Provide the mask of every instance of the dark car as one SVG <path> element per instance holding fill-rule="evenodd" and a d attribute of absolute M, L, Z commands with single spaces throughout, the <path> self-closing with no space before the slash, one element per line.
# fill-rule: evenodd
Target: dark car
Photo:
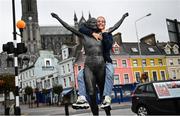
<path fill-rule="evenodd" d="M 180 80 L 168 80 L 164 81 L 159 81 L 146 83 L 138 84 L 133 93 L 132 94 L 132 103 L 131 110 L 138 115 L 142 116 L 147 115 L 153 114 L 158 115 L 158 114 L 165 115 L 169 115 L 180 114 Z"/>

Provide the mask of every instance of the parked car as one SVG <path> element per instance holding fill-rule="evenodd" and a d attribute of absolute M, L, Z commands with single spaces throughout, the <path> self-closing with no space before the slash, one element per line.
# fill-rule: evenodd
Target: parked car
<path fill-rule="evenodd" d="M 158 114 L 171 115 L 176 114 L 180 114 L 180 80 L 168 80 L 164 81 L 161 81 L 151 82 L 139 84 L 137 86 L 132 94 L 132 103 L 131 110 L 135 113 L 140 116 L 143 116 L 153 114 L 157 115 Z"/>

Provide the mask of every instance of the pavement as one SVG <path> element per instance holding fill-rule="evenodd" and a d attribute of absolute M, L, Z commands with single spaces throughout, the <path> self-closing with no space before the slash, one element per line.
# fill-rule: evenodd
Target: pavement
<path fill-rule="evenodd" d="M 36 107 L 36 105 L 35 103 L 33 108 L 29 108 L 28 104 L 25 105 L 20 105 L 21 110 L 21 114 L 24 115 L 65 115 L 65 107 L 63 105 L 59 106 L 53 105 L 55 106 L 49 106 L 41 104 L 40 107 Z M 69 114 L 70 115 L 74 115 L 74 116 L 82 114 L 87 114 L 91 115 L 91 111 L 89 107 L 89 109 L 82 109 L 76 110 L 71 107 L 71 106 L 70 104 L 68 108 Z M 131 107 L 131 102 L 121 102 L 120 104 L 118 103 L 112 103 L 111 105 L 112 109 L 111 112 L 112 112 L 118 109 L 126 109 Z M 4 109 L 1 108 L 0 110 L 0 114 L 4 114 Z M 104 114 L 104 111 L 105 110 L 101 109 L 99 110 L 100 114 Z"/>
<path fill-rule="evenodd" d="M 121 109 L 130 108 L 131 106 L 131 102 L 121 102 L 123 103 L 118 104 L 120 103 L 112 103 L 111 108 L 113 109 L 111 110 Z M 77 110 L 73 109 L 70 105 L 69 110 L 69 114 L 73 115 L 77 114 L 76 115 L 78 114 L 91 113 L 91 112 L 90 108 L 86 109 L 82 110 L 84 109 L 81 109 Z M 104 112 L 104 110 L 100 108 L 99 108 L 100 110 L 98 111 L 103 112 Z M 65 114 L 63 113 L 64 114 L 59 114 L 61 115 Z M 98 106 L 100 107 L 100 105 Z"/>

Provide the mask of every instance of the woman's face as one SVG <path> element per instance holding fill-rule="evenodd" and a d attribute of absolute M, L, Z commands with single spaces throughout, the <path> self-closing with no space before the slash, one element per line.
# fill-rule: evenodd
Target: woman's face
<path fill-rule="evenodd" d="M 101 16 L 97 18 L 97 25 L 98 29 L 103 30 L 105 29 L 105 23 L 106 25 L 105 18 Z"/>

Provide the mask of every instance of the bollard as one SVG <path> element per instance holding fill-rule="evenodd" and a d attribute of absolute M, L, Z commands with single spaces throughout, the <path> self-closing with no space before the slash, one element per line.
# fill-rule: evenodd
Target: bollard
<path fill-rule="evenodd" d="M 9 112 L 10 108 L 8 107 L 6 108 L 5 109 L 5 115 L 9 115 Z"/>
<path fill-rule="evenodd" d="M 69 116 L 69 115 L 68 102 L 67 104 L 66 102 L 64 108 L 65 106 L 65 115 L 68 116 Z"/>
<path fill-rule="evenodd" d="M 70 102 L 70 95 L 64 95 L 63 97 L 63 101 L 65 113 L 66 116 L 69 116 L 69 110 L 68 106 Z"/>

